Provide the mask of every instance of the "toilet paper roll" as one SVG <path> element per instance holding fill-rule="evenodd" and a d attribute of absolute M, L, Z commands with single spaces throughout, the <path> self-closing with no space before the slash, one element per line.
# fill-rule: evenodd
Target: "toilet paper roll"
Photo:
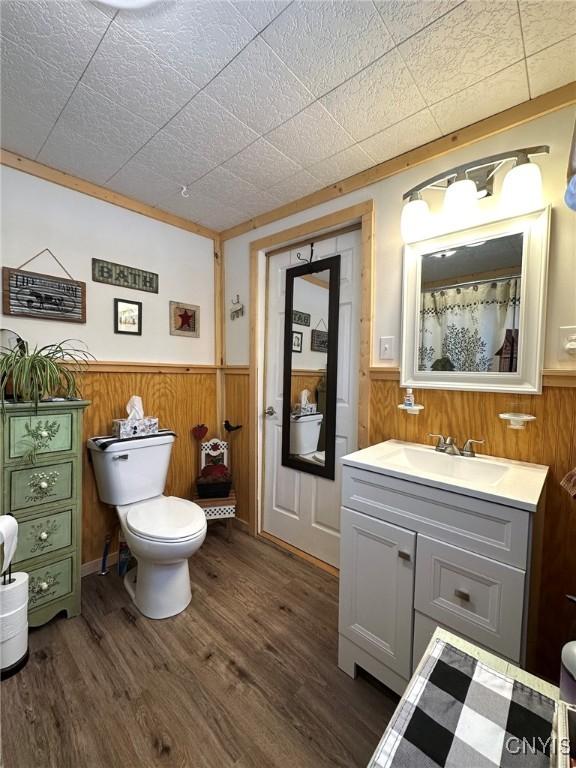
<path fill-rule="evenodd" d="M 0 616 L 0 642 L 3 643 L 21 632 L 26 632 L 28 624 L 27 619 L 27 605 L 25 604 L 11 613 Z"/>
<path fill-rule="evenodd" d="M 3 585 L 0 578 L 0 621 L 2 621 L 4 615 L 7 615 L 28 604 L 28 574 L 23 572 L 12 574 L 12 583 Z"/>
<path fill-rule="evenodd" d="M 4 554 L 2 562 L 0 564 L 0 573 L 4 572 L 10 564 L 16 550 L 18 534 L 18 525 L 16 519 L 10 515 L 0 515 L 0 541 L 4 546 Z"/>

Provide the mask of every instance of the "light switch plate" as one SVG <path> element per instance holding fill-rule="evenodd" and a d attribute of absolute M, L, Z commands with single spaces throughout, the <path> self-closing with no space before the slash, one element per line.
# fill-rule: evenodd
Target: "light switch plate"
<path fill-rule="evenodd" d="M 564 326 L 559 328 L 558 343 L 558 360 L 564 362 L 571 361 L 576 363 L 576 354 L 570 354 L 564 349 L 568 341 L 576 341 L 576 326 Z"/>
<path fill-rule="evenodd" d="M 379 360 L 391 360 L 395 359 L 395 337 L 391 336 L 386 337 L 380 337 L 379 344 Z"/>

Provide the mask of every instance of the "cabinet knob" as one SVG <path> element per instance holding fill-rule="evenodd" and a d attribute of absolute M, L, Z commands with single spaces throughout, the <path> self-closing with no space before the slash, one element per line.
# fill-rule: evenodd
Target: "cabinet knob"
<path fill-rule="evenodd" d="M 410 561 L 411 559 L 411 554 L 408 552 L 403 550 L 399 550 L 398 555 L 398 557 L 406 561 Z"/>
<path fill-rule="evenodd" d="M 40 589 L 42 592 L 46 592 L 48 590 L 49 586 L 47 582 L 45 581 L 40 583 Z"/>
<path fill-rule="evenodd" d="M 50 435 L 49 434 L 46 430 L 42 430 L 40 433 L 40 437 L 45 438 L 46 438 Z"/>
<path fill-rule="evenodd" d="M 39 483 L 39 487 L 43 490 L 46 490 L 48 487 L 48 482 L 44 480 Z"/>
<path fill-rule="evenodd" d="M 470 600 L 470 595 L 467 591 L 459 589 L 455 589 L 454 591 L 454 595 L 461 600 L 465 602 L 469 602 Z"/>
<path fill-rule="evenodd" d="M 39 539 L 42 541 L 46 541 L 47 540 L 49 535 L 46 531 L 42 531 L 39 535 Z"/>

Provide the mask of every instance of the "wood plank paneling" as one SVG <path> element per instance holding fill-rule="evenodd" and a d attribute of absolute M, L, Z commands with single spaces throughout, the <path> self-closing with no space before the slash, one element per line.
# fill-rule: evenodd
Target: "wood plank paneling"
<path fill-rule="evenodd" d="M 576 503 L 560 486 L 561 479 L 576 463 L 576 388 L 545 387 L 542 395 L 524 395 L 415 389 L 416 401 L 426 406 L 417 418 L 397 409 L 404 396 L 397 380 L 373 379 L 371 385 L 370 445 L 392 438 L 422 443 L 429 442 L 428 433 L 440 433 L 453 436 L 461 443 L 468 438 L 485 439 L 485 444 L 479 448 L 481 453 L 547 465 L 550 467 L 543 524 L 541 588 L 538 614 L 536 618 L 537 636 L 534 652 L 533 671 L 554 680 L 558 677 L 561 646 L 571 638 L 576 621 L 576 607 L 564 598 L 567 593 L 576 594 Z M 510 430 L 498 417 L 498 413 L 512 410 L 530 413 L 538 418 L 524 430 Z"/>
<path fill-rule="evenodd" d="M 291 404 L 299 404 L 300 400 L 300 394 L 304 389 L 308 389 L 310 393 L 308 402 L 317 403 L 316 392 L 317 388 L 324 376 L 324 372 L 298 370 L 292 372 L 291 381 Z"/>
<path fill-rule="evenodd" d="M 242 429 L 225 435 L 229 442 L 230 464 L 237 496 L 237 517 L 245 522 L 249 521 L 249 433 L 249 383 L 248 368 L 243 369 L 224 369 L 224 389 L 225 395 L 224 418 L 229 420 L 233 425 L 242 424 Z"/>
<path fill-rule="evenodd" d="M 93 436 L 110 434 L 113 419 L 125 416 L 125 404 L 133 394 L 141 395 L 147 415 L 157 416 L 161 427 L 173 429 L 178 436 L 174 445 L 165 493 L 190 499 L 199 465 L 197 443 L 191 434 L 191 427 L 202 422 L 208 426 L 210 435 L 216 434 L 218 428 L 216 410 L 216 371 L 203 373 L 113 372 L 89 372 L 83 375 L 80 386 L 83 396 L 92 402 L 85 412 L 84 427 L 84 441 Z M 92 469 L 88 461 L 88 451 L 84 449 L 83 528 L 82 563 L 100 558 L 106 534 L 115 531 L 111 552 L 116 550 L 117 517 L 115 510 L 99 501 Z"/>

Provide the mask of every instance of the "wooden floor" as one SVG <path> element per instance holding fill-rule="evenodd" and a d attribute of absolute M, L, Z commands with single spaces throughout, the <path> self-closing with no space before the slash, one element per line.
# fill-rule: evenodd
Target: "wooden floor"
<path fill-rule="evenodd" d="M 2 750 L 4 768 L 100 768 L 132 768 L 150 766 L 205 768 L 309 768 L 366 766 L 398 699 L 375 681 L 360 677 L 354 681 L 337 668 L 337 579 L 268 544 L 236 531 L 228 544 L 221 529 L 211 528 L 204 546 L 191 561 L 193 600 L 187 611 L 172 619 L 157 622 L 142 617 L 131 603 L 115 573 L 83 579 L 83 614 L 74 620 L 58 619 L 30 634 L 31 658 L 26 668 L 1 686 Z"/>

